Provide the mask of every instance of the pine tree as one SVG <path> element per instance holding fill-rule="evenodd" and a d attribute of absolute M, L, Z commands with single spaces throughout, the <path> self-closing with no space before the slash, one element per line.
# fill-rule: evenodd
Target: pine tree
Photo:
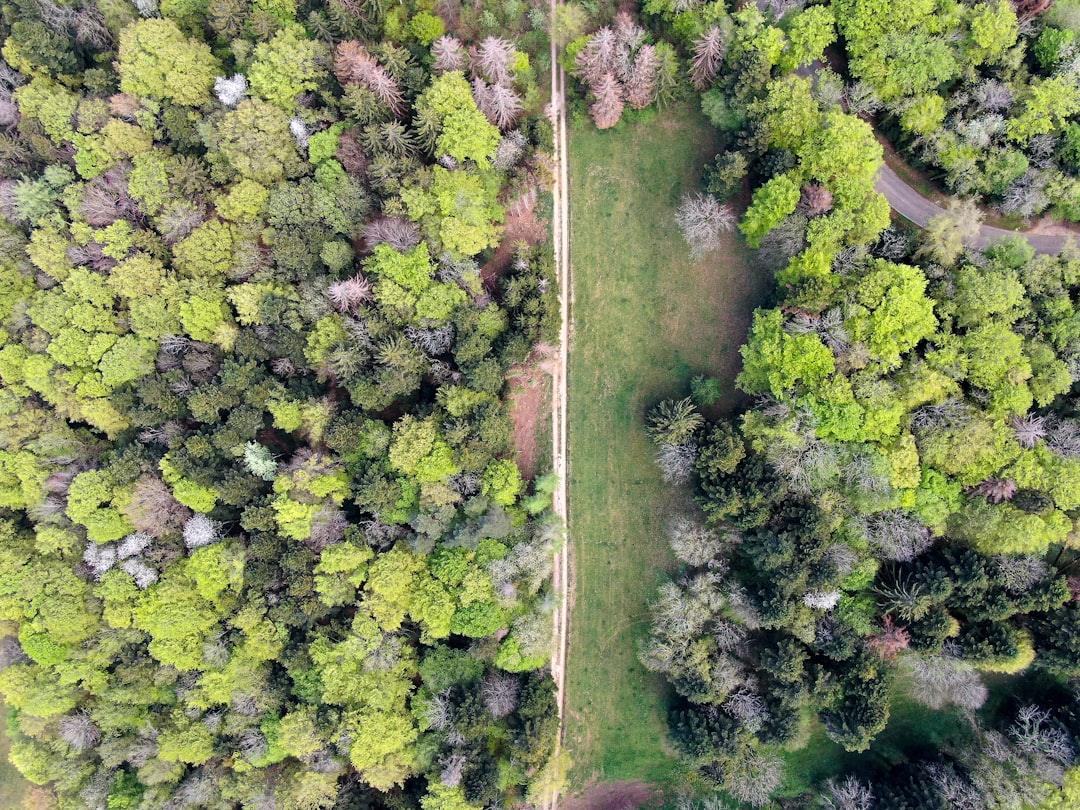
<path fill-rule="evenodd" d="M 596 100 L 590 107 L 590 114 L 598 129 L 604 129 L 614 127 L 619 121 L 625 106 L 622 88 L 613 74 L 605 72 L 591 88 Z"/>
<path fill-rule="evenodd" d="M 703 90 L 709 87 L 718 74 L 723 60 L 726 48 L 725 38 L 719 27 L 713 26 L 699 39 L 695 43 L 692 50 L 693 56 L 691 70 L 691 78 L 694 85 L 698 90 Z"/>
<path fill-rule="evenodd" d="M 659 63 L 655 47 L 651 45 L 643 45 L 639 50 L 626 77 L 625 88 L 627 101 L 633 109 L 642 109 L 653 103 L 656 97 L 656 82 Z"/>

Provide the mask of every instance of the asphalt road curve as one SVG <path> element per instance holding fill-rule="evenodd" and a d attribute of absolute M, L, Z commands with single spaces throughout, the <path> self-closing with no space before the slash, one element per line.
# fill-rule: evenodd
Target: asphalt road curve
<path fill-rule="evenodd" d="M 888 166 L 883 165 L 879 173 L 875 188 L 887 198 L 893 210 L 918 226 L 924 228 L 934 216 L 943 213 L 943 209 L 923 196 L 905 182 Z M 1004 239 L 1018 235 L 1024 237 L 1038 253 L 1054 255 L 1059 253 L 1071 237 L 1031 234 L 983 225 L 969 246 L 983 249 Z"/>

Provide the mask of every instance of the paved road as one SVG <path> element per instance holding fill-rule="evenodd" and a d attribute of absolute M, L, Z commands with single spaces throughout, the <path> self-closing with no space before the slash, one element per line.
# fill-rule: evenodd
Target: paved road
<path fill-rule="evenodd" d="M 932 217 L 943 213 L 943 209 L 920 194 L 906 183 L 888 166 L 883 165 L 879 173 L 875 188 L 887 198 L 892 208 L 899 214 L 920 227 L 925 228 Z M 1029 234 L 983 225 L 970 246 L 982 249 L 1012 236 L 1021 235 L 1040 253 L 1054 255 L 1059 254 L 1070 237 Z"/>

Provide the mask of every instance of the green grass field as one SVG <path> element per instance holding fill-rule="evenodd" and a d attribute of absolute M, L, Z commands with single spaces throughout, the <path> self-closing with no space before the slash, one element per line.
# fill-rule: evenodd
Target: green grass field
<path fill-rule="evenodd" d="M 7 721 L 7 706 L 0 701 L 0 810 L 9 810 L 22 807 L 23 799 L 29 784 L 8 760 L 8 755 L 10 744 L 5 730 Z"/>
<path fill-rule="evenodd" d="M 600 133 L 590 127 L 572 129 L 570 148 L 571 247 L 574 294 L 569 383 L 570 519 L 576 580 L 569 655 L 567 741 L 575 765 L 572 778 L 575 788 L 592 781 L 638 779 L 663 785 L 677 768 L 664 740 L 665 704 L 662 685 L 636 662 L 636 646 L 647 631 L 648 605 L 671 562 L 663 531 L 666 518 L 683 497 L 664 486 L 653 462 L 653 449 L 643 430 L 643 414 L 660 399 L 685 395 L 692 375 L 705 372 L 723 379 L 727 393 L 719 408 L 729 408 L 739 400 L 732 384 L 752 310 L 763 298 L 769 280 L 749 267 L 747 249 L 732 236 L 724 249 L 693 263 L 672 218 L 683 192 L 697 189 L 701 168 L 715 156 L 714 132 L 698 112 L 677 107 L 648 122 Z"/>

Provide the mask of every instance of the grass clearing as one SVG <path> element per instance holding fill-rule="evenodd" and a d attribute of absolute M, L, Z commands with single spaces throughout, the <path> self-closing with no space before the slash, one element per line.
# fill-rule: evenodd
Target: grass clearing
<path fill-rule="evenodd" d="M 732 236 L 721 250 L 693 263 L 673 220 L 682 193 L 697 189 L 702 168 L 715 154 L 715 131 L 696 110 L 681 106 L 647 122 L 625 125 L 616 132 L 574 127 L 570 140 L 571 241 L 574 295 L 569 377 L 570 520 L 575 576 L 568 671 L 566 736 L 574 762 L 573 785 L 635 778 L 663 786 L 679 767 L 665 744 L 665 687 L 638 664 L 635 650 L 648 629 L 648 604 L 672 563 L 663 532 L 666 516 L 687 498 L 664 485 L 653 462 L 653 449 L 643 430 L 643 413 L 661 399 L 687 391 L 690 377 L 701 372 L 721 378 L 726 394 L 718 409 L 729 409 L 740 400 L 732 384 L 752 310 L 761 303 L 770 282 L 766 274 L 752 271 L 744 243 Z"/>
<path fill-rule="evenodd" d="M 6 704 L 0 703 L 0 810 L 8 810 L 21 807 L 29 784 L 14 766 L 8 760 L 10 742 L 4 729 L 6 728 L 8 711 Z"/>

